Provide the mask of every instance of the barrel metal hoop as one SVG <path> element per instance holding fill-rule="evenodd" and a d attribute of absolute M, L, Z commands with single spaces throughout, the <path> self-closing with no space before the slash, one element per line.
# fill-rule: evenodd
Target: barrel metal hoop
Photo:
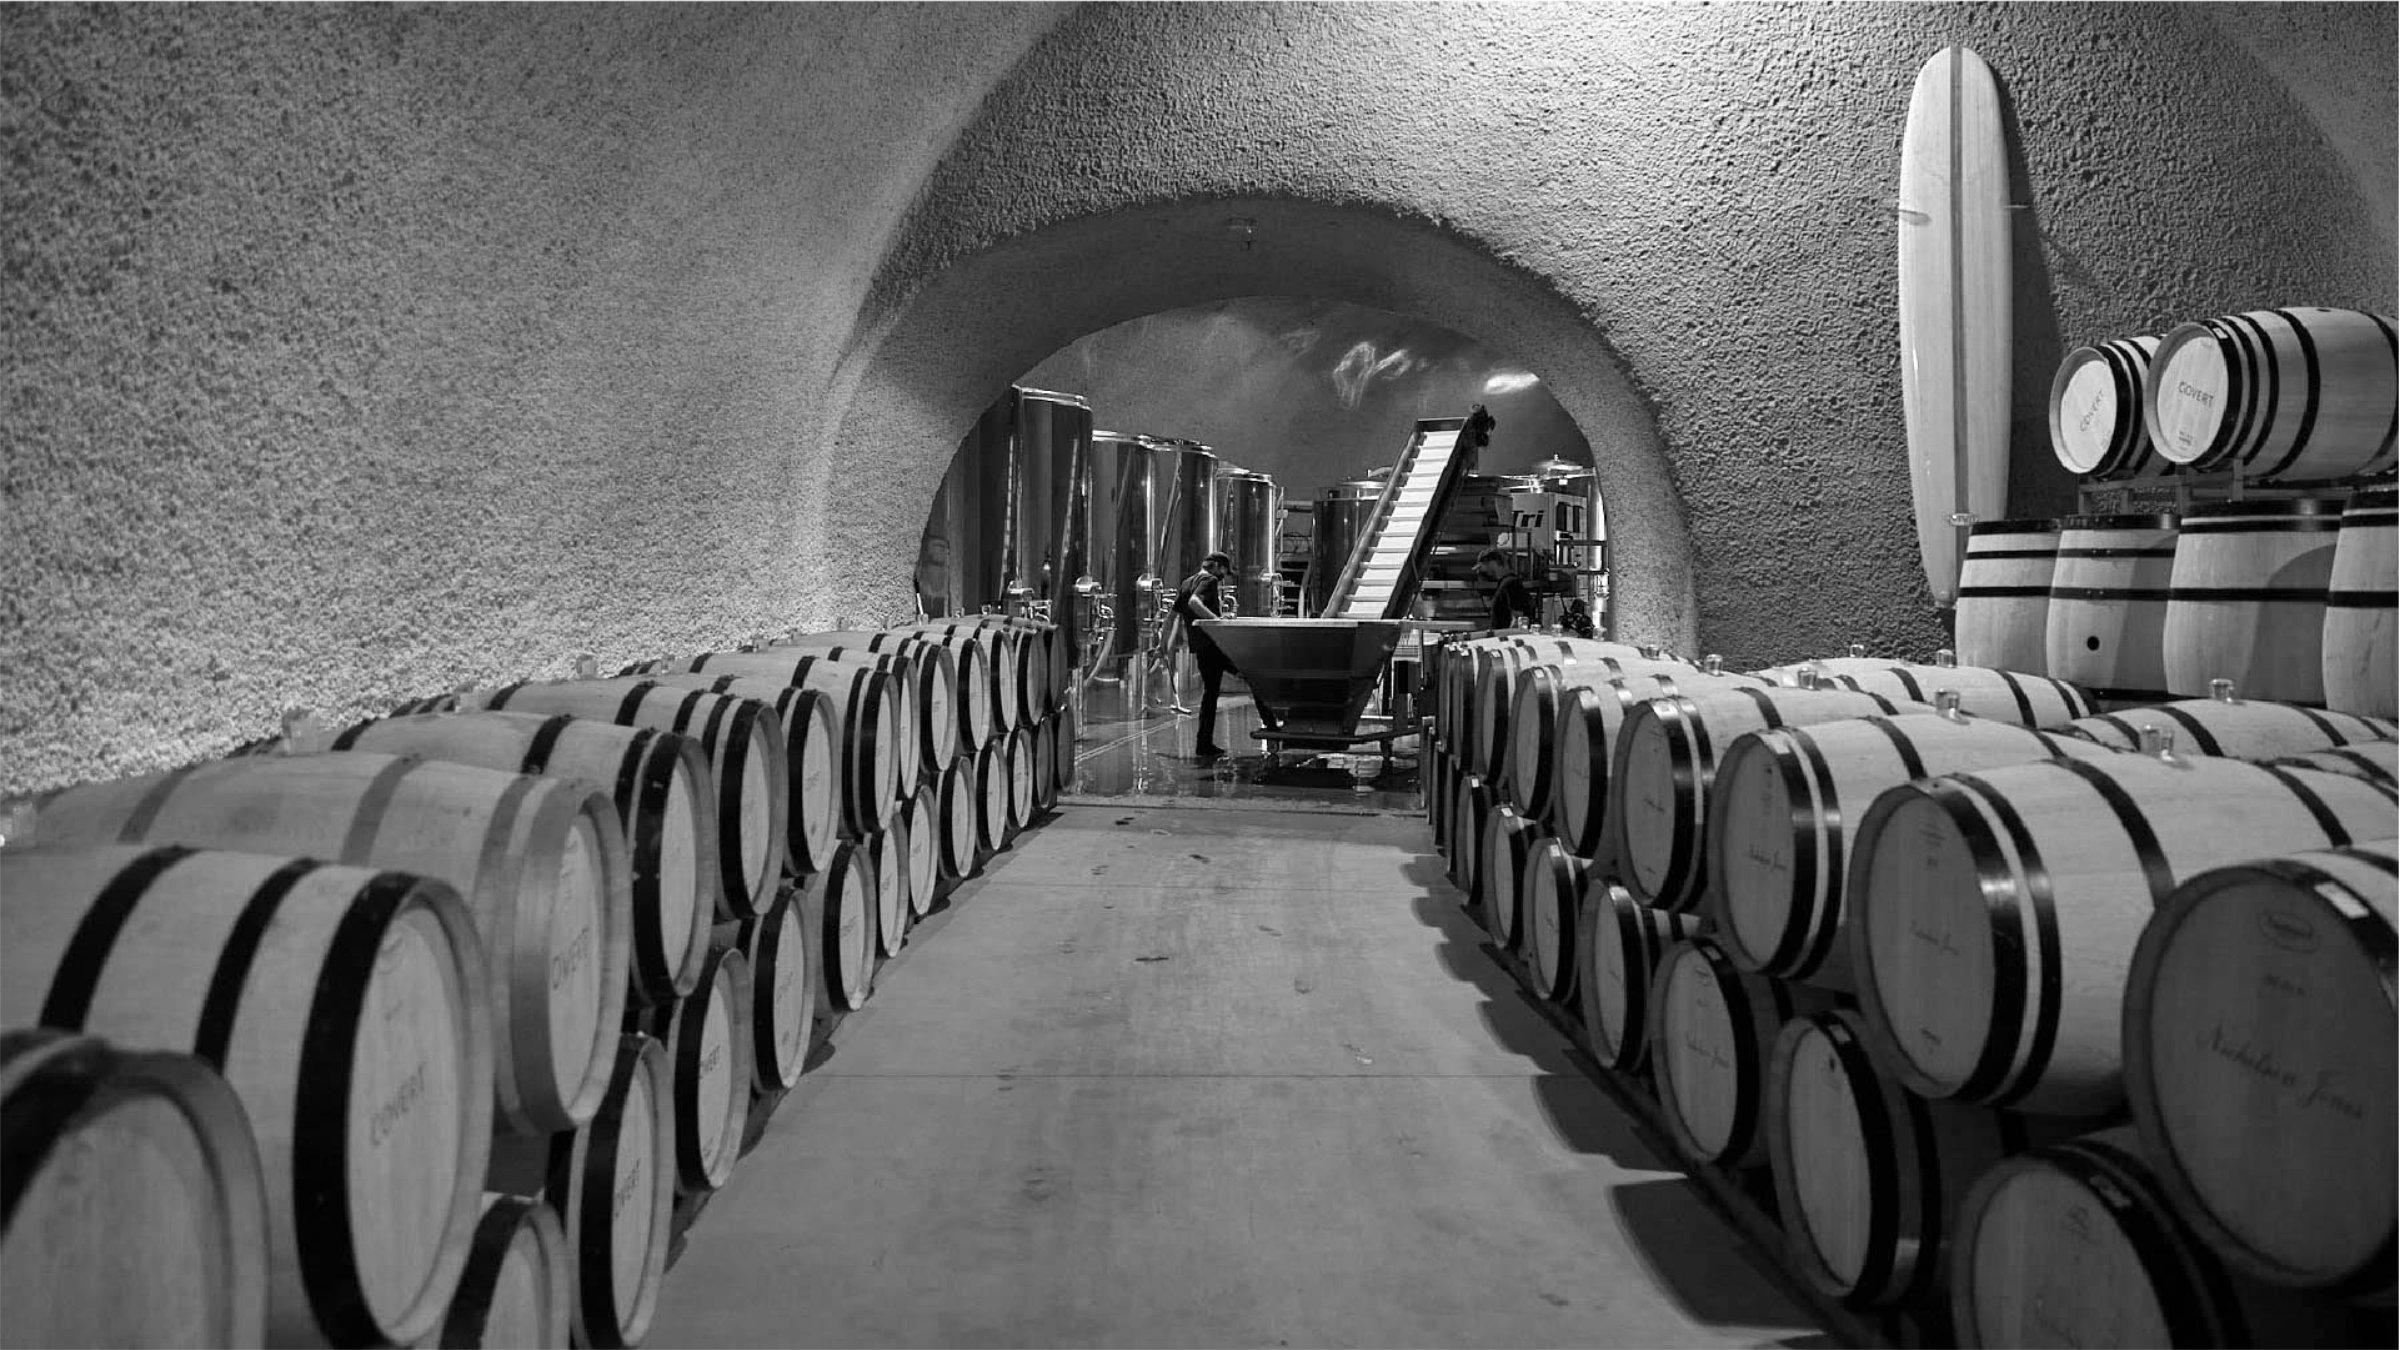
<path fill-rule="evenodd" d="M 2222 758 L 2226 752 L 2210 727 L 2187 709 L 2170 704 L 2163 704 L 2151 710 L 2181 725 L 2190 735 L 2195 746 L 2203 755 Z M 2138 747 L 2141 742 L 2138 726 L 2114 719 L 2132 728 L 2134 745 Z"/>
<path fill-rule="evenodd" d="M 1878 1299 L 1891 1292 L 1903 1240 L 1901 1214 L 1904 1201 L 1913 1201 L 1926 1209 L 1927 1232 L 1939 1234 L 1940 1183 L 1936 1159 L 1920 1142 L 1932 1136 L 1925 1100 L 1911 1092 L 1886 1090 L 1887 1079 L 1877 1069 L 1867 1048 L 1846 1020 L 1835 1015 L 1809 1018 L 1812 1028 L 1826 1039 L 1850 1087 L 1871 1177 L 1867 1190 L 1871 1198 L 1864 1261 L 1850 1288 L 1855 1295 Z M 1902 1189 L 1909 1178 L 1901 1156 L 1904 1139 L 1915 1166 L 1915 1195 L 1905 1197 Z M 1908 1116 L 1905 1124 L 1893 1118 L 1894 1105 Z M 1911 1285 L 1930 1273 L 1921 1268 Z"/>
<path fill-rule="evenodd" d="M 2022 1078 L 2012 1071 L 2020 1045 L 2026 1047 L 2026 1078 L 2046 1064 L 2060 1013 L 2062 984 L 2053 882 L 2021 814 L 2006 797 L 1978 775 L 1957 775 L 1936 787 L 1931 798 L 1952 817 L 1974 860 L 1996 949 L 2021 949 L 2021 939 L 2008 925 L 2021 917 L 2033 931 L 2035 952 L 2042 965 L 2038 986 L 2031 991 L 2036 1021 L 2029 1041 L 2022 1030 L 2029 994 L 2022 962 L 1995 961 L 1992 1015 L 1981 1056 L 1956 1094 L 1977 1099 L 1991 1098 Z M 1991 820 L 2006 832 L 2019 857 L 2023 885 L 2010 871 L 1991 833 Z M 1971 793 L 1992 815 L 1988 821 L 1966 800 Z"/>
<path fill-rule="evenodd" d="M 324 866 L 315 859 L 298 858 L 284 864 L 258 886 L 239 914 L 222 947 L 196 1019 L 192 1054 L 223 1071 L 244 988 L 268 929 L 281 904 L 303 878 Z"/>
<path fill-rule="evenodd" d="M 2169 1331 L 2171 1345 L 2244 1345 L 2253 1343 L 2227 1281 L 2189 1278 L 2175 1255 L 2179 1242 L 2173 1222 L 2164 1219 L 2169 1207 L 2142 1160 L 2100 1139 L 2083 1138 L 2044 1152 L 2045 1159 L 2082 1183 L 2085 1190 L 2097 1198 L 2128 1239 L 2154 1289 Z"/>
<path fill-rule="evenodd" d="M 38 1016 L 38 1025 L 72 1031 L 83 1031 L 100 978 L 115 945 L 139 904 L 162 874 L 199 850 L 181 845 L 168 845 L 145 852 L 123 866 L 101 889 L 80 920 L 62 954 Z"/>
<path fill-rule="evenodd" d="M 559 740 L 577 719 L 572 714 L 559 714 L 551 717 L 539 727 L 532 738 L 518 771 L 523 774 L 539 775 L 545 772 Z"/>
<path fill-rule="evenodd" d="M 2301 416 L 2290 445 L 2280 460 L 2270 467 L 2260 469 L 2254 465 L 2246 466 L 2249 476 L 2270 480 L 2284 473 L 2308 450 L 2319 412 L 2322 372 L 2317 346 L 2305 323 L 2296 315 L 2285 309 L 2277 309 L 2270 312 L 2290 327 L 2301 353 L 2303 366 Z M 2266 444 L 2262 433 L 2260 448 Z"/>
<path fill-rule="evenodd" d="M 1767 967 L 1799 979 L 1820 969 L 1829 955 L 1839 927 L 1835 920 L 1846 878 L 1846 861 L 1843 855 L 1843 812 L 1831 771 L 1819 745 L 1801 728 L 1788 728 L 1789 746 L 1806 760 L 1806 769 L 1784 752 L 1774 756 L 1792 799 L 1791 820 L 1775 824 L 1789 830 L 1794 844 L 1794 900 L 1812 902 L 1794 904 L 1793 915 L 1808 917 L 1805 927 L 1788 922 Z M 1801 820 L 1803 794 L 1797 790 L 1813 784 L 1816 807 L 1812 820 Z M 1818 881 L 1817 839 L 1825 841 L 1822 883 Z M 1814 894 L 1803 896 L 1803 887 Z"/>

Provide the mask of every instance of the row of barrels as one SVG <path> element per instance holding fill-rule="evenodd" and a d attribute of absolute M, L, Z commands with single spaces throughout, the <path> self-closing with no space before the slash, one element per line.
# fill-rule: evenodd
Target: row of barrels
<path fill-rule="evenodd" d="M 321 752 L 251 755 L 47 794 L 0 851 L 0 1026 L 15 1028 L 0 1075 L 6 1088 L 10 1189 L 0 1260 L 12 1330 L 42 1344 L 638 1344 L 656 1304 L 676 1197 L 726 1183 L 756 1104 L 795 1083 L 819 1009 L 854 1008 L 937 896 L 1047 808 L 1072 761 L 1073 728 L 1050 693 L 974 749 L 965 737 L 885 801 L 853 802 L 834 784 L 890 705 L 889 670 L 857 663 L 879 680 L 740 693 L 644 678 L 519 686 L 352 726 Z M 1006 664 L 1050 637 L 964 623 L 942 634 Z"/>
<path fill-rule="evenodd" d="M 2101 482 L 2157 478 L 2184 467 L 2203 472 L 2233 472 L 2260 483 L 2320 483 L 2375 475 L 2394 466 L 2396 394 L 2394 325 L 2391 318 L 2346 308 L 2292 307 L 2227 315 L 2175 326 L 2165 332 L 2100 341 L 2071 349 L 2055 374 L 2048 403 L 2053 454 L 2068 471 Z"/>
<path fill-rule="evenodd" d="M 2206 694 L 2213 679 L 2230 679 L 2249 696 L 2384 717 L 2400 715 L 2395 666 L 2400 580 L 2400 490 L 2384 484 L 2342 498 L 2203 503 L 2177 514 L 2126 514 L 1986 522 L 1973 526 L 1962 568 L 1954 634 L 1962 662 L 2057 676 L 2114 703 L 2141 703 Z"/>
<path fill-rule="evenodd" d="M 2391 725 L 2300 708 L 2212 700 L 2072 719 L 2041 731 L 1940 706 L 1814 719 L 1778 687 L 1786 669 L 1748 683 L 1795 721 L 1744 728 L 1688 694 L 1659 698 L 1705 750 L 1654 771 L 1668 793 L 1699 783 L 1698 819 L 1658 810 L 1598 856 L 1573 848 L 1476 746 L 1477 720 L 1437 727 L 1429 756 L 1427 812 L 1455 879 L 1535 996 L 1559 1005 L 1601 1066 L 1655 1096 L 1676 1143 L 1698 1166 L 1770 1170 L 1793 1269 L 1827 1294 L 1862 1309 L 1900 1307 L 1954 1323 L 1963 1344 L 2331 1344 L 2390 1331 L 2346 1300 L 2389 1301 L 2393 1215 L 2391 938 L 2395 751 Z M 1496 651 L 1544 649 L 1561 670 L 1628 658 L 1521 634 L 1454 644 L 1441 658 L 1457 678 Z M 1640 839 L 1662 828 L 1704 836 L 1698 893 L 1659 887 Z M 1648 797 L 1644 766 L 1619 757 L 1615 793 Z M 2190 747 L 2159 758 L 2169 727 Z"/>

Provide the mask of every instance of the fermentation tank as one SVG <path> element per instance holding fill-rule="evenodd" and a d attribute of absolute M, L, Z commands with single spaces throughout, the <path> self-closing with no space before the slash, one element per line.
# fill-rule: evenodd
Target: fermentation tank
<path fill-rule="evenodd" d="M 1322 615 L 1334 585 L 1374 511 L 1384 486 L 1371 478 L 1339 483 L 1325 490 L 1313 504 L 1312 559 L 1307 581 L 1306 614 Z"/>
<path fill-rule="evenodd" d="M 1008 575 L 1011 465 L 1017 401 L 1013 390 L 986 410 L 960 444 L 934 500 L 921 541 L 916 585 L 927 614 L 938 616 L 976 613 L 984 604 L 1001 604 Z"/>
<path fill-rule="evenodd" d="M 1086 477 L 1086 462 L 1092 437 L 1092 411 L 1080 396 L 1021 388 L 1015 391 L 1007 589 L 1012 598 L 1023 598 L 1069 629 L 1070 652 L 1077 634 L 1071 612 L 1072 584 L 1082 571 L 1083 540 L 1075 504 Z"/>
<path fill-rule="evenodd" d="M 1151 439 L 1149 443 L 1156 458 L 1154 507 L 1157 544 L 1152 559 L 1159 579 L 1169 595 L 1198 569 L 1204 556 L 1220 547 L 1217 477 L 1219 459 L 1208 447 L 1189 440 Z"/>
<path fill-rule="evenodd" d="M 1278 530 L 1281 514 L 1281 496 L 1271 475 L 1229 466 L 1220 466 L 1220 548 L 1232 557 L 1238 615 L 1246 617 L 1272 617 L 1278 612 Z"/>
<path fill-rule="evenodd" d="M 1078 622 L 1094 649 L 1083 658 L 1089 672 L 1112 679 L 1125 660 L 1143 653 L 1149 617 L 1155 606 L 1152 550 L 1157 532 L 1154 510 L 1154 481 L 1159 457 L 1140 437 L 1111 431 L 1094 431 L 1088 449 L 1078 532 L 1084 542 L 1078 579 L 1089 576 L 1093 586 L 1078 607 L 1087 611 Z"/>

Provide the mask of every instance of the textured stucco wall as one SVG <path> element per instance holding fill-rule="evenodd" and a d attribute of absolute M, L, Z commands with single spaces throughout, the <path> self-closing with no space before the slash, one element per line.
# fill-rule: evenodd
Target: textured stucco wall
<path fill-rule="evenodd" d="M 1900 126 L 1915 68 L 1944 42 L 1973 44 L 1999 71 L 2010 107 L 2019 197 L 2015 510 L 2057 510 L 2073 496 L 2047 449 L 2044 409 L 2050 375 L 2069 344 L 2267 303 L 2392 304 L 2393 9 L 2389 6 L 2166 6 L 1221 6 L 1087 8 L 1051 34 L 995 97 L 933 182 L 879 288 L 892 345 L 872 356 L 843 444 L 953 444 L 980 391 L 939 392 L 946 373 L 1003 379 L 1010 358 L 1045 344 L 1071 304 L 1080 323 L 1283 283 L 1399 310 L 1503 343 L 1554 382 L 1597 446 L 1615 439 L 1568 386 L 1600 386 L 1631 429 L 1653 416 L 1665 453 L 1601 456 L 1629 631 L 1748 660 L 1784 659 L 1854 640 L 1923 653 L 1945 640 L 1921 581 L 1909 519 L 1895 333 L 1893 183 Z M 1251 254 L 1233 257 L 1208 225 L 1268 210 L 1280 217 Z M 1546 324 L 1478 307 L 1478 291 L 1502 286 L 1540 297 Z M 1314 247 L 1344 229 L 1352 249 L 1411 249 L 1334 268 Z"/>
<path fill-rule="evenodd" d="M 1023 6 L 0 8 L 0 511 L 0 793 L 184 761 L 263 732 L 293 703 L 351 716 L 454 682 L 556 672 L 580 649 L 613 661 L 904 604 L 918 528 L 943 464 L 997 388 L 1077 336 L 1141 314 L 1242 294 L 1319 295 L 1421 316 L 1522 354 L 1612 460 L 1607 485 L 1630 627 L 1755 660 L 1857 639 L 1934 646 L 1906 518 L 1892 321 L 1890 183 L 1909 78 L 1933 47 L 1964 39 L 1992 60 L 2010 94 L 2023 161 L 2018 509 L 2053 506 L 2065 492 L 2041 442 L 2040 399 L 2064 342 L 2275 301 L 2392 306 L 2393 8 L 2161 6 Z M 1236 261 L 1222 218 L 1258 219 L 1259 246 Z"/>
<path fill-rule="evenodd" d="M 4 494 L 0 494 L 0 793 L 180 762 L 270 731 L 287 705 L 350 718 L 458 682 L 563 673 L 579 650 L 619 663 L 790 623 L 808 600 L 835 590 L 805 540 L 833 507 L 800 456 L 832 413 L 826 393 L 861 296 L 916 189 L 990 86 L 1059 14 L 1049 7 L 955 6 L 933 23 L 918 9 L 853 6 L 72 7 L 0 7 L 0 183 Z"/>

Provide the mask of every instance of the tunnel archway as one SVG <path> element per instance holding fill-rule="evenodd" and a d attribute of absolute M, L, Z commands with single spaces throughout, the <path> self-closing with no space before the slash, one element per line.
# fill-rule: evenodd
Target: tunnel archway
<path fill-rule="evenodd" d="M 1609 505 L 1619 635 L 1691 649 L 1696 645 L 1697 613 L 1688 533 L 1654 414 L 1600 331 L 1543 279 L 1442 223 L 1367 205 L 1252 198 L 1212 198 L 1159 203 L 1051 224 L 954 260 L 855 334 L 834 389 L 838 415 L 813 493 L 828 506 L 815 564 L 828 593 L 853 595 L 862 610 L 898 612 L 907 608 L 918 528 L 958 442 L 998 391 L 1051 353 L 1084 335 L 1142 315 L 1240 296 L 1275 294 L 1334 299 L 1411 316 L 1468 334 L 1512 353 L 1545 382 L 1591 443 L 1600 487 Z"/>

